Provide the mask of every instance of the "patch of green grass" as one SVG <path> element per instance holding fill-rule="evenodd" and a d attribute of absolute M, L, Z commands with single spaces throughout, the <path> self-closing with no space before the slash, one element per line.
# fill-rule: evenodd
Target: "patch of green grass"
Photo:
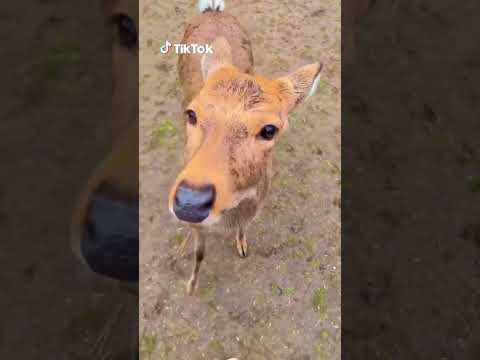
<path fill-rule="evenodd" d="M 203 286 L 198 292 L 200 297 L 201 297 L 205 300 L 213 300 L 215 296 L 216 292 L 216 288 L 215 284 L 211 283 L 207 283 L 203 285 Z"/>
<path fill-rule="evenodd" d="M 320 337 L 325 340 L 327 340 L 330 336 L 329 332 L 326 330 L 322 330 L 320 333 Z"/>
<path fill-rule="evenodd" d="M 293 288 L 285 288 L 284 290 L 284 294 L 289 297 L 293 296 L 295 292 L 295 289 Z"/>
<path fill-rule="evenodd" d="M 285 245 L 288 247 L 293 247 L 297 246 L 300 242 L 300 240 L 296 238 L 298 237 L 292 236 L 288 236 L 287 240 L 285 241 Z"/>
<path fill-rule="evenodd" d="M 35 76 L 43 80 L 55 81 L 61 78 L 63 71 L 65 71 L 67 67 L 79 64 L 81 59 L 80 53 L 80 49 L 77 45 L 67 42 L 57 47 L 49 49 L 42 57 L 35 62 L 32 69 Z"/>
<path fill-rule="evenodd" d="M 281 295 L 283 294 L 283 290 L 278 284 L 274 283 L 272 283 L 271 286 L 271 290 L 273 294 L 277 295 Z"/>
<path fill-rule="evenodd" d="M 314 310 L 322 314 L 326 313 L 327 307 L 327 302 L 326 289 L 323 288 L 319 288 L 315 290 L 313 294 L 313 298 L 312 302 Z"/>
<path fill-rule="evenodd" d="M 285 187 L 289 186 L 290 182 L 285 178 L 281 179 L 280 182 L 281 186 Z"/>
<path fill-rule="evenodd" d="M 317 247 L 317 240 L 312 238 L 308 238 L 310 239 L 306 239 L 304 242 L 305 247 L 308 252 L 308 255 L 312 256 L 316 253 Z"/>
<path fill-rule="evenodd" d="M 322 261 L 320 261 L 322 260 L 317 258 L 312 261 L 312 266 L 317 270 L 318 270 L 322 267 L 324 266 Z"/>
<path fill-rule="evenodd" d="M 300 188 L 297 192 L 297 193 L 302 200 L 307 200 L 309 197 L 311 193 L 309 191 L 301 189 Z"/>
<path fill-rule="evenodd" d="M 319 342 L 315 347 L 315 355 L 314 359 L 319 360 L 328 360 L 329 358 L 323 342 Z"/>
<path fill-rule="evenodd" d="M 158 339 L 156 334 L 151 334 L 149 335 L 145 333 L 141 335 L 140 342 L 140 359 L 145 360 L 149 360 L 152 356 L 156 349 L 158 345 Z"/>
<path fill-rule="evenodd" d="M 219 340 L 214 339 L 208 344 L 207 349 L 207 354 L 210 356 L 214 356 L 212 357 L 223 359 L 227 357 L 226 352 L 222 344 Z"/>
<path fill-rule="evenodd" d="M 319 360 L 324 360 L 331 359 L 331 355 L 329 354 L 328 347 L 328 343 L 331 335 L 330 334 L 327 330 L 322 330 L 319 335 L 317 343 L 315 347 L 314 355 L 315 353 L 314 359 Z"/>
<path fill-rule="evenodd" d="M 338 166 L 329 160 L 328 159 L 323 162 L 325 170 L 332 174 L 337 176 L 340 175 L 340 170 Z"/>
<path fill-rule="evenodd" d="M 272 283 L 271 286 L 271 290 L 274 295 L 282 296 L 283 295 L 290 297 L 294 295 L 295 291 L 295 289 L 291 287 L 282 288 L 282 287 L 275 283 Z"/>
<path fill-rule="evenodd" d="M 175 126 L 173 122 L 169 120 L 165 120 L 160 126 L 151 133 L 150 148 L 154 148 L 165 143 L 167 141 L 175 136 L 177 131 Z"/>

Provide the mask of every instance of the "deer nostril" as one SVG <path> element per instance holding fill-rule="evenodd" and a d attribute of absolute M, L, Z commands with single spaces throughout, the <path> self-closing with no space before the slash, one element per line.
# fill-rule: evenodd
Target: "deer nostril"
<path fill-rule="evenodd" d="M 195 187 L 183 181 L 178 186 L 175 195 L 173 210 L 176 216 L 181 220 L 192 223 L 199 223 L 207 218 L 215 202 L 215 189 L 213 185 L 208 185 L 200 187 Z"/>

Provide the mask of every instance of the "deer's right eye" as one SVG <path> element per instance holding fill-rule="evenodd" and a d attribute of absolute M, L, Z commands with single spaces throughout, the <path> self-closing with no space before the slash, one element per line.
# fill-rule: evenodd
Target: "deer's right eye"
<path fill-rule="evenodd" d="M 122 46 L 129 49 L 135 49 L 138 45 L 138 34 L 135 22 L 132 18 L 128 16 L 123 14 L 115 15 L 112 20 L 115 25 L 119 43 Z"/>
<path fill-rule="evenodd" d="M 194 126 L 197 122 L 197 118 L 196 113 L 192 110 L 188 109 L 190 110 L 186 110 L 185 115 L 186 113 L 188 123 Z"/>
<path fill-rule="evenodd" d="M 268 140 L 266 141 L 272 140 L 277 133 L 278 132 L 278 128 L 275 126 L 270 124 L 263 127 L 260 132 L 259 135 L 263 140 Z"/>

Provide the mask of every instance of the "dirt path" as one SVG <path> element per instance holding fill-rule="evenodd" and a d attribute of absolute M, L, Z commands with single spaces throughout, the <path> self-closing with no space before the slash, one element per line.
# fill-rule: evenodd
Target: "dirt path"
<path fill-rule="evenodd" d="M 292 114 L 290 129 L 277 146 L 275 158 L 277 174 L 270 195 L 263 212 L 251 227 L 249 233 L 251 252 L 247 259 L 241 259 L 236 255 L 233 240 L 219 236 L 209 237 L 206 259 L 202 268 L 200 292 L 196 297 L 186 297 L 185 286 L 192 264 L 190 257 L 191 243 L 183 254 L 178 247 L 187 232 L 168 213 L 166 205 L 168 190 L 180 166 L 183 124 L 178 121 L 180 90 L 176 75 L 176 54 L 161 55 L 158 50 L 165 41 L 180 42 L 185 24 L 197 11 L 192 1 L 167 1 L 140 0 L 140 113 L 141 253 L 140 313 L 141 355 L 143 359 L 213 359 L 225 360 L 233 356 L 242 360 L 263 359 L 340 359 L 340 55 L 340 0 L 306 1 L 227 1 L 227 10 L 238 18 L 251 33 L 257 72 L 272 77 L 279 76 L 302 65 L 319 60 L 325 63 L 324 74 L 318 94 Z"/>

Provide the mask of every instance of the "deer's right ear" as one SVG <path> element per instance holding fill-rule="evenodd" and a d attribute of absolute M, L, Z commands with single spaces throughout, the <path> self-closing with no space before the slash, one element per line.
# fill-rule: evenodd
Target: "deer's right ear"
<path fill-rule="evenodd" d="M 211 44 L 214 53 L 205 53 L 202 58 L 201 63 L 202 74 L 204 82 L 208 77 L 208 76 L 217 70 L 224 67 L 232 67 L 232 50 L 230 45 L 227 40 L 223 37 L 217 37 Z"/>
<path fill-rule="evenodd" d="M 313 95 L 318 87 L 320 77 L 323 64 L 318 62 L 316 63 L 304 66 L 287 76 L 278 79 L 283 99 L 286 101 L 288 112 L 292 111 L 295 107 L 305 99 Z"/>

